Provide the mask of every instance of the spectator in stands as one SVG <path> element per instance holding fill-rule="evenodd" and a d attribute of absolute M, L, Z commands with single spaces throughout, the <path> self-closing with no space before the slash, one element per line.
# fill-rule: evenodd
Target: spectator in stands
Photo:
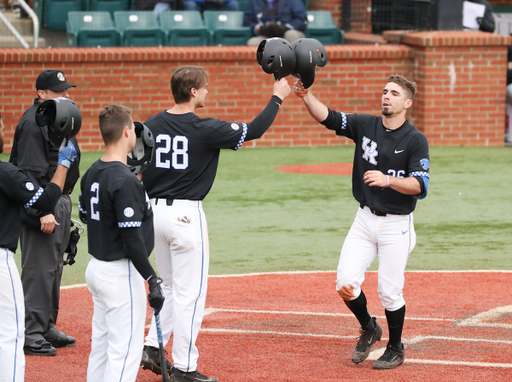
<path fill-rule="evenodd" d="M 476 20 L 479 26 L 479 30 L 482 31 L 489 32 L 493 33 L 495 29 L 495 22 L 494 18 L 492 5 L 486 0 L 467 0 L 470 2 L 483 5 L 485 6 L 485 11 L 483 17 L 478 17 Z"/>
<path fill-rule="evenodd" d="M 307 11 L 302 0 L 249 0 L 246 8 L 244 12 L 244 20 L 243 25 L 251 27 L 255 36 L 248 40 L 247 45 L 252 46 L 258 46 L 260 42 L 268 38 L 275 37 L 282 37 L 291 43 L 296 40 L 305 37 L 305 30 L 307 26 Z"/>
<path fill-rule="evenodd" d="M 164 11 L 175 10 L 179 10 L 183 9 L 183 0 L 135 0 L 135 10 L 139 10 L 144 11 L 153 10 L 154 14 L 158 18 L 159 14 Z"/>
<path fill-rule="evenodd" d="M 198 11 L 202 12 L 206 10 L 214 10 L 235 11 L 239 11 L 239 5 L 237 0 L 183 0 L 184 10 Z"/>

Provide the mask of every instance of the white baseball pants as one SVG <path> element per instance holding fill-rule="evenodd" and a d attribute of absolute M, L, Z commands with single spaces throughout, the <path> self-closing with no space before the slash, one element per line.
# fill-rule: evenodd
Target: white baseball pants
<path fill-rule="evenodd" d="M 94 303 L 94 310 L 92 322 L 92 331 L 91 350 L 87 373 L 87 382 L 135 382 L 140 365 L 144 339 L 144 330 L 147 306 L 146 301 L 146 291 L 143 279 L 130 260 L 124 259 L 110 262 L 102 261 L 92 258 L 86 270 L 86 281 Z"/>
<path fill-rule="evenodd" d="M 25 367 L 25 357 L 23 349 L 25 338 L 25 317 L 24 298 L 22 286 L 18 270 L 16 266 L 13 253 L 6 248 L 0 248 L 0 343 L 0 382 L 20 382 L 24 381 Z"/>
<path fill-rule="evenodd" d="M 406 304 L 402 292 L 405 282 L 404 274 L 408 258 L 416 243 L 416 236 L 413 221 L 413 214 L 405 215 L 397 215 L 377 216 L 371 213 L 369 207 L 359 208 L 354 221 L 342 247 L 337 272 L 337 291 L 346 284 L 354 287 L 354 299 L 360 295 L 362 284 L 365 278 L 365 272 L 377 255 L 379 260 L 378 275 L 378 291 L 383 307 L 389 311 L 396 311 Z"/>
<path fill-rule="evenodd" d="M 174 367 L 186 372 L 196 370 L 199 354 L 195 343 L 203 320 L 206 297 L 209 265 L 209 248 L 207 224 L 201 201 L 175 200 L 168 206 L 165 199 L 151 199 L 154 216 L 155 242 L 155 251 L 156 263 L 159 275 L 163 279 L 162 288 L 166 300 L 160 313 L 163 339 L 165 345 L 173 332 L 172 356 Z M 154 317 L 150 329 L 145 341 L 145 345 L 159 348 Z"/>

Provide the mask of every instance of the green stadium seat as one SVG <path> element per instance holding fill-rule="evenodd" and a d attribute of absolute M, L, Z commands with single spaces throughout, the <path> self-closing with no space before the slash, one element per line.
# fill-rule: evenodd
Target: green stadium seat
<path fill-rule="evenodd" d="M 68 13 L 67 22 L 67 46 L 94 47 L 100 46 L 103 47 L 114 46 L 118 46 L 120 38 L 116 28 L 114 26 L 109 12 L 94 12 L 82 11 L 78 12 L 74 11 Z"/>
<path fill-rule="evenodd" d="M 107 11 L 111 13 L 112 16 L 115 11 L 124 11 L 129 10 L 130 2 L 129 0 L 88 0 L 88 6 L 87 10 L 92 11 Z"/>
<path fill-rule="evenodd" d="M 68 12 L 73 11 L 82 11 L 82 0 L 43 0 L 42 15 L 42 21 L 41 23 L 43 28 L 55 30 L 66 30 L 66 25 Z"/>
<path fill-rule="evenodd" d="M 160 26 L 166 36 L 165 41 L 165 45 L 170 46 L 207 46 L 210 42 L 210 34 L 208 30 L 205 26 L 203 20 L 199 11 L 164 11 L 159 14 L 159 18 Z"/>
<path fill-rule="evenodd" d="M 237 0 L 237 1 L 239 5 L 239 11 L 240 11 L 244 12 L 246 8 L 249 1 L 250 0 Z"/>
<path fill-rule="evenodd" d="M 114 14 L 114 23 L 121 36 L 121 46 L 159 46 L 163 45 L 164 33 L 161 28 L 156 17 L 152 11 L 116 11 Z"/>
<path fill-rule="evenodd" d="M 249 38 L 252 37 L 252 31 L 250 27 L 243 27 L 243 11 L 204 11 L 203 16 L 205 24 L 209 31 L 212 37 L 213 44 L 216 45 L 232 46 L 237 45 L 246 45 Z"/>
<path fill-rule="evenodd" d="M 325 45 L 329 45 L 344 44 L 344 31 L 338 29 L 334 23 L 331 12 L 327 11 L 308 11 L 308 25 L 305 31 L 306 37 L 316 39 Z"/>

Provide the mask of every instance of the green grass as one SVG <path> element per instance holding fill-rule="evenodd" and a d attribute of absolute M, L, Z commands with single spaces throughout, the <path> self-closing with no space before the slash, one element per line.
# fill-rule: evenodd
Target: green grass
<path fill-rule="evenodd" d="M 281 271 L 312 270 L 335 270 L 342 244 L 359 206 L 351 195 L 351 177 L 286 173 L 273 170 L 278 166 L 314 163 L 336 163 L 352 161 L 354 147 L 243 149 L 237 152 L 226 150 L 222 152 L 216 181 L 204 204 L 209 226 L 210 246 L 210 274 L 224 274 Z M 418 203 L 414 216 L 417 236 L 417 246 L 409 258 L 408 270 L 435 270 L 512 269 L 512 152 L 511 148 L 433 147 L 431 151 L 431 178 L 428 197 Z M 90 257 L 87 253 L 87 237 L 85 233 L 80 240 L 76 265 L 65 267 L 63 284 L 83 283 L 85 267 Z M 102 153 L 83 153 L 81 166 L 83 173 Z M 77 219 L 76 203 L 79 192 L 76 188 L 72 196 L 75 206 L 72 214 Z M 376 261 L 370 269 L 377 269 Z"/>

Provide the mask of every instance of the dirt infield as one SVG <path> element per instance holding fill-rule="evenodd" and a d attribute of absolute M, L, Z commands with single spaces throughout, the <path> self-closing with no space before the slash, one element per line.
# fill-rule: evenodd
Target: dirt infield
<path fill-rule="evenodd" d="M 356 365 L 349 360 L 358 334 L 357 324 L 335 291 L 335 272 L 314 272 L 310 273 L 282 273 L 210 277 L 206 313 L 198 342 L 200 354 L 199 371 L 219 378 L 221 382 L 282 381 L 464 381 L 502 381 L 510 379 L 512 372 L 512 310 L 505 286 L 512 283 L 512 272 L 407 272 L 405 294 L 407 310 L 404 337 L 406 348 L 406 362 L 398 368 L 388 371 L 372 370 L 373 361 L 380 356 L 386 343 L 388 330 L 385 324 L 384 312 L 377 295 L 377 274 L 369 271 L 363 287 L 369 302 L 369 310 L 383 325 L 384 332 L 382 340 L 376 344 L 368 360 Z M 71 348 L 58 349 L 57 357 L 27 357 L 26 382 L 86 381 L 87 358 L 89 353 L 92 311 L 92 299 L 85 286 L 62 289 L 61 305 L 58 328 L 77 338 L 77 345 Z M 137 381 L 146 382 L 159 382 L 162 378 L 141 369 Z M 165 350 L 172 350 L 169 343 Z M 151 313 L 148 309 L 148 325 Z"/>

